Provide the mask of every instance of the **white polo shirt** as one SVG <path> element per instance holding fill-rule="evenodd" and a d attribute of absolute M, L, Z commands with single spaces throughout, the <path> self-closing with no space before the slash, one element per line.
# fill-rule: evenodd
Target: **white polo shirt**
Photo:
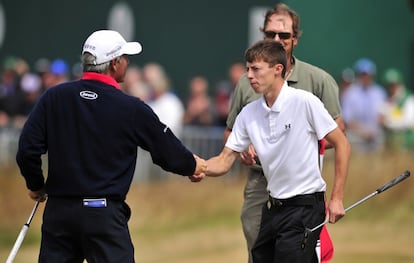
<path fill-rule="evenodd" d="M 268 190 L 271 196 L 275 198 L 285 199 L 301 194 L 309 194 L 326 190 L 326 184 L 321 175 L 318 164 L 319 159 L 318 142 L 338 126 L 320 100 L 310 92 L 289 87 L 285 82 L 277 99 L 271 108 L 267 106 L 263 96 L 245 106 L 236 118 L 235 124 L 225 146 L 237 152 L 242 152 L 247 149 L 250 144 L 254 146 L 262 165 L 263 171 L 268 182 Z"/>

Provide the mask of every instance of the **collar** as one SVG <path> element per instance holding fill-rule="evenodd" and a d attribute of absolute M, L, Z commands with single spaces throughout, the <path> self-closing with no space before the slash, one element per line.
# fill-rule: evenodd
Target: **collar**
<path fill-rule="evenodd" d="M 120 88 L 119 82 L 118 84 L 115 79 L 108 75 L 98 73 L 94 72 L 84 72 L 82 76 L 82 80 L 93 80 L 105 83 L 106 84 L 110 85 L 119 90 Z"/>
<path fill-rule="evenodd" d="M 299 60 L 294 56 L 292 56 L 293 63 L 292 66 L 291 72 L 287 80 L 289 84 L 290 83 L 297 83 L 299 78 L 298 73 L 301 70 L 298 70 L 298 64 Z"/>
<path fill-rule="evenodd" d="M 283 85 L 280 91 L 280 92 L 271 108 L 268 107 L 265 100 L 264 96 L 261 97 L 261 104 L 267 113 L 274 112 L 279 112 L 282 110 L 284 102 L 286 101 L 289 95 L 287 95 L 289 91 L 287 91 L 291 88 L 288 85 L 287 81 L 284 81 Z"/>

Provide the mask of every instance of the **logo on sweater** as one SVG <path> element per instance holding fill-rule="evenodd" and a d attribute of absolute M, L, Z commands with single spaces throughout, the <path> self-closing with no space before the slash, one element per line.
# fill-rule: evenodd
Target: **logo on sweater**
<path fill-rule="evenodd" d="M 94 100 L 98 98 L 98 94 L 94 93 L 96 92 L 88 91 L 81 91 L 80 94 L 81 97 L 85 99 L 92 100 Z"/>

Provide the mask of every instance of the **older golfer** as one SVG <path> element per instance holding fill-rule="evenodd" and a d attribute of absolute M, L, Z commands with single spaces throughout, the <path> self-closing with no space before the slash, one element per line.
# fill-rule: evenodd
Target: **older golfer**
<path fill-rule="evenodd" d="M 235 124 L 223 150 L 219 155 L 207 161 L 206 176 L 219 176 L 228 172 L 236 158 L 252 144 L 255 148 L 262 165 L 268 185 L 269 198 L 263 209 L 259 235 L 252 251 L 253 263 L 287 262 L 318 262 L 315 247 L 321 229 L 315 231 L 304 247 L 303 240 L 305 229 L 313 227 L 324 221 L 326 216 L 332 224 L 345 215 L 342 202 L 350 155 L 350 146 L 344 134 L 316 96 L 309 92 L 289 87 L 284 79 L 286 72 L 286 53 L 281 43 L 269 39 L 257 43 L 246 51 L 245 58 L 247 65 L 247 76 L 254 91 L 263 94 L 261 98 L 246 105 L 237 117 Z M 326 187 L 319 168 L 318 141 L 324 138 L 333 145 L 335 152 L 335 178 L 327 216 L 325 214 L 324 194 Z M 253 158 L 245 155 L 241 158 Z M 202 175 L 195 178 L 202 179 Z"/>
<path fill-rule="evenodd" d="M 91 34 L 84 44 L 81 58 L 84 72 L 81 80 L 64 83 L 49 89 L 45 92 L 30 115 L 22 131 L 17 156 L 17 161 L 32 199 L 44 201 L 46 192 L 48 199 L 43 216 L 42 235 L 39 262 L 59 262 L 82 263 L 84 259 L 91 263 L 121 263 L 134 262 L 134 251 L 128 227 L 130 209 L 125 201 L 134 173 L 138 146 L 150 152 L 153 161 L 167 171 L 187 176 L 199 173 L 205 169 L 204 161 L 194 156 L 157 117 L 150 107 L 135 97 L 126 95 L 121 91 L 118 83 L 123 81 L 128 64 L 128 55 L 138 54 L 143 50 L 139 42 L 127 42 L 117 31 L 101 30 Z M 48 170 L 46 182 L 42 169 L 41 155 L 48 153 Z"/>

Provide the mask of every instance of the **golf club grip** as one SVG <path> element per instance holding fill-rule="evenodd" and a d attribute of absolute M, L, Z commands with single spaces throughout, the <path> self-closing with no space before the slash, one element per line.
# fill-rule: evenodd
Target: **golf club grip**
<path fill-rule="evenodd" d="M 408 171 L 406 171 L 399 176 L 394 179 L 376 190 L 378 194 L 390 188 L 404 180 L 410 176 L 410 172 Z"/>
<path fill-rule="evenodd" d="M 11 263 L 13 262 L 20 247 L 28 230 L 29 227 L 26 223 L 22 228 L 18 237 L 6 261 L 6 263 Z"/>

